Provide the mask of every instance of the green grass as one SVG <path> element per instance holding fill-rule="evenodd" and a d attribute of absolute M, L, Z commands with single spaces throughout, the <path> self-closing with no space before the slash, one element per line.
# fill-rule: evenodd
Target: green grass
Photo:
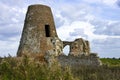
<path fill-rule="evenodd" d="M 67 67 L 63 69 L 56 63 L 51 66 L 53 67 L 48 67 L 48 65 L 46 64 L 37 63 L 33 61 L 30 61 L 30 59 L 26 57 L 21 60 L 17 61 L 16 59 L 12 58 L 8 58 L 4 59 L 4 60 L 0 65 L 0 80 L 78 80 L 74 78 L 69 67 Z"/>
<path fill-rule="evenodd" d="M 120 80 L 120 65 L 119 60 L 107 59 L 101 59 L 101 61 L 105 64 L 102 66 L 97 66 L 99 67 L 91 66 L 77 66 L 73 68 L 67 67 L 69 66 L 62 68 L 57 62 L 55 63 L 50 67 L 49 68 L 47 64 L 44 64 L 38 63 L 32 60 L 32 61 L 27 57 L 22 58 L 24 59 L 17 60 L 14 58 L 8 57 L 10 58 L 5 58 L 0 64 L 0 80 Z"/>
<path fill-rule="evenodd" d="M 102 58 L 99 60 L 101 60 L 103 64 L 110 66 L 120 66 L 120 59 L 110 58 Z"/>

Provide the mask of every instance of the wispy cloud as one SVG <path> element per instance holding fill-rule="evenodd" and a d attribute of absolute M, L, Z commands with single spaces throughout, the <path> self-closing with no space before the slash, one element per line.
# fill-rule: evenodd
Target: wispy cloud
<path fill-rule="evenodd" d="M 50 6 L 52 10 L 54 17 L 57 30 L 59 37 L 63 40 L 67 40 L 71 41 L 75 39 L 76 38 L 83 37 L 84 39 L 88 39 L 91 43 L 91 47 L 93 52 L 98 52 L 101 57 L 116 57 L 120 56 L 119 51 L 120 53 L 120 48 L 119 44 L 120 44 L 119 40 L 120 34 L 120 28 L 119 30 L 120 24 L 120 18 L 119 14 L 120 12 L 120 8 L 117 6 L 120 6 L 120 0 L 73 0 L 75 1 L 71 0 L 67 1 L 68 0 L 33 0 L 9 0 L 1 0 L 0 3 L 0 47 L 0 52 L 1 56 L 6 55 L 9 53 L 10 53 L 13 55 L 15 55 L 19 44 L 20 37 L 21 35 L 24 22 L 25 14 L 27 10 L 27 7 L 32 4 L 42 4 Z"/>
<path fill-rule="evenodd" d="M 116 2 L 119 8 L 120 6 L 120 0 L 116 0 L 118 1 Z"/>

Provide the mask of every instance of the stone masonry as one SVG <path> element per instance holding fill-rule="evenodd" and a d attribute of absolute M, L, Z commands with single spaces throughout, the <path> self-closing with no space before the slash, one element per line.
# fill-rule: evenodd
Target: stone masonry
<path fill-rule="evenodd" d="M 28 10 L 26 16 L 23 30 L 21 38 L 20 43 L 17 54 L 18 57 L 20 57 L 24 55 L 31 56 L 29 57 L 41 56 L 46 57 L 46 55 L 49 55 L 57 56 L 58 58 L 58 60 L 61 64 L 65 62 L 67 64 L 75 64 L 70 62 L 72 62 L 71 60 L 74 59 L 73 61 L 77 60 L 79 64 L 80 63 L 86 62 L 88 64 L 90 61 L 92 65 L 93 64 L 95 64 L 100 61 L 97 61 L 97 59 L 95 59 L 96 61 L 95 63 L 94 58 L 94 57 L 97 58 L 97 55 L 93 57 L 92 58 L 94 59 L 91 59 L 90 47 L 89 41 L 85 40 L 81 38 L 79 38 L 74 41 L 68 42 L 70 41 L 61 41 L 58 36 L 56 31 L 53 16 L 50 7 L 43 5 L 30 5 L 28 8 Z M 66 58 L 65 56 L 61 56 L 64 55 L 63 50 L 63 49 L 66 45 L 70 45 L 70 49 L 69 56 Z M 81 56 L 83 55 L 88 57 L 86 58 L 90 58 L 90 59 L 85 59 L 77 56 Z M 47 60 L 48 59 L 50 58 L 47 56 Z M 73 57 L 68 57 L 71 56 Z M 64 61 L 66 60 L 67 62 Z"/>
<path fill-rule="evenodd" d="M 69 55 L 75 55 L 73 56 L 83 55 L 81 54 L 89 55 L 90 53 L 90 49 L 89 42 L 88 41 L 81 38 L 79 38 L 74 41 L 73 42 L 63 41 L 63 47 L 67 46 L 65 45 L 70 45 L 70 51 Z"/>
<path fill-rule="evenodd" d="M 61 40 L 58 38 L 55 27 L 53 18 L 52 13 L 50 7 L 43 5 L 32 5 L 28 7 L 28 10 L 26 16 L 24 27 L 21 39 L 19 48 L 17 54 L 19 56 L 21 56 L 25 54 L 26 55 L 34 56 L 35 55 L 44 54 L 48 51 L 51 51 L 57 54 L 60 54 L 62 50 Z"/>

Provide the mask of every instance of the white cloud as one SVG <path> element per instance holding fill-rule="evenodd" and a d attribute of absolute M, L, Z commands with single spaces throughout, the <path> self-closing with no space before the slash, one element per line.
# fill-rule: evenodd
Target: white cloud
<path fill-rule="evenodd" d="M 117 0 L 82 0 L 88 3 L 101 4 L 105 5 L 112 6 L 112 7 L 116 5 L 114 4 L 116 4 Z"/>
<path fill-rule="evenodd" d="M 115 36 L 120 36 L 120 27 L 119 29 L 120 25 L 120 22 L 118 21 L 111 21 L 113 20 L 109 21 L 110 20 L 106 21 L 99 23 L 100 24 L 96 26 L 95 29 L 96 29 L 94 33 L 97 34 L 101 35 L 102 33 L 102 35 Z M 95 24 L 94 22 L 93 24 Z M 98 22 L 97 21 L 97 23 L 98 23 Z M 101 28 L 101 26 L 102 26 L 102 27 Z"/>
<path fill-rule="evenodd" d="M 117 0 L 100 0 L 105 4 L 111 6 L 115 5 Z"/>
<path fill-rule="evenodd" d="M 13 56 L 17 55 L 16 54 L 19 42 L 21 33 L 22 31 L 23 26 L 24 18 L 25 15 L 24 15 L 26 11 L 25 8 L 21 8 L 17 6 L 19 5 L 10 5 L 10 3 L 8 3 L 5 1 L 1 2 L 3 1 L 0 1 L 0 11 L 1 9 L 0 16 L 0 56 L 8 56 L 8 53 Z"/>
<path fill-rule="evenodd" d="M 100 3 L 102 1 L 100 0 L 82 0 L 89 3 Z"/>
<path fill-rule="evenodd" d="M 116 0 L 118 1 L 116 3 L 119 8 L 120 6 L 120 0 Z"/>
<path fill-rule="evenodd" d="M 74 40 L 76 38 L 84 37 L 82 38 L 87 39 L 91 41 L 95 39 L 105 39 L 109 37 L 114 38 L 119 38 L 119 36 L 110 36 L 102 34 L 94 34 L 95 28 L 95 26 L 88 22 L 80 21 L 75 21 L 66 25 L 60 26 L 62 27 L 57 28 L 57 30 L 59 37 L 63 40 Z M 73 35 L 74 35 L 74 36 L 73 36 L 69 35 L 71 34 L 74 33 Z M 78 35 L 75 35 L 74 34 L 76 33 Z M 79 32 L 83 32 L 83 34 L 81 33 Z"/>
<path fill-rule="evenodd" d="M 20 36 L 16 37 L 13 39 L 6 41 L 1 41 L 0 39 L 0 55 L 1 57 L 8 56 L 9 53 L 11 56 L 16 56 L 17 48 L 18 50 L 19 41 L 19 37 Z"/>
<path fill-rule="evenodd" d="M 0 3 L 0 11 L 1 9 L 0 16 L 0 45 L 3 47 L 0 47 L 0 53 L 4 54 L 11 53 L 16 54 L 20 37 L 20 36 L 24 22 L 24 19 L 28 4 L 29 5 L 38 3 L 42 4 L 46 4 L 49 5 L 52 9 L 56 24 L 57 30 L 59 37 L 63 40 L 68 40 L 70 41 L 75 39 L 76 38 L 82 37 L 85 39 L 86 39 L 90 40 L 92 47 L 92 49 L 97 49 L 94 51 L 99 52 L 101 52 L 100 55 L 104 56 L 103 54 L 106 52 L 110 53 L 105 55 L 107 56 L 111 56 L 109 55 L 115 56 L 113 52 L 111 52 L 108 50 L 111 49 L 113 49 L 119 52 L 120 52 L 118 48 L 116 48 L 116 45 L 119 47 L 119 42 L 118 40 L 120 36 L 116 34 L 119 34 L 119 19 L 120 21 L 118 14 L 119 16 L 119 10 L 115 5 L 117 1 L 118 0 L 79 0 L 71 1 L 73 0 L 68 1 L 64 0 L 57 1 L 53 0 L 52 1 L 48 0 L 29 0 L 31 1 L 24 0 L 12 1 L 14 0 L 7 1 L 9 0 L 1 0 Z M 116 44 L 114 44 L 112 45 L 115 45 L 111 47 L 111 46 L 107 49 L 102 48 L 107 40 L 108 39 L 110 39 L 112 41 L 116 40 Z M 113 19 L 113 17 L 117 20 L 109 20 L 105 17 L 109 17 L 109 19 Z M 114 33 L 114 35 L 111 35 L 111 32 Z M 112 39 L 112 38 L 116 38 L 117 39 Z M 98 41 L 98 43 L 94 42 L 97 41 Z M 115 55 L 119 56 L 118 54 Z"/>
<path fill-rule="evenodd" d="M 57 29 L 57 31 L 59 35 L 60 38 L 64 40 L 71 38 L 73 40 L 76 38 L 83 37 L 85 36 L 79 35 L 81 34 L 74 36 L 71 37 L 70 35 L 70 32 L 74 32 L 75 28 L 76 29 L 80 30 L 80 28 L 82 33 L 84 30 L 84 34 L 87 35 L 89 40 L 90 40 L 94 39 L 95 35 L 93 34 L 94 28 L 94 26 L 87 22 L 81 21 L 75 21 L 66 25 L 64 25 Z M 81 32 L 79 31 L 77 32 L 75 33 L 77 33 Z"/>
<path fill-rule="evenodd" d="M 69 21 L 82 20 L 86 19 L 88 16 L 86 17 L 86 15 L 89 15 L 89 17 L 94 17 L 91 15 L 92 12 L 91 9 L 93 9 L 93 8 L 91 8 L 91 6 L 85 4 L 76 4 L 75 6 L 74 5 L 70 5 L 70 4 L 64 4 L 67 7 L 61 6 L 61 8 L 60 8 L 61 10 L 60 10 L 60 15 L 62 15 L 64 17 L 67 18 L 67 20 L 69 20 Z M 85 17 L 86 17 L 86 18 Z M 90 18 L 89 18 L 90 19 Z"/>
<path fill-rule="evenodd" d="M 119 54 L 120 50 L 120 45 L 119 47 L 120 43 L 120 41 L 119 43 L 120 38 L 105 38 L 107 39 L 102 39 L 104 40 L 100 39 L 102 40 L 96 39 L 91 42 L 91 48 L 92 46 L 91 50 L 92 48 L 92 52 L 96 52 L 102 57 L 115 57 L 119 58 L 120 56 L 120 52 Z"/>

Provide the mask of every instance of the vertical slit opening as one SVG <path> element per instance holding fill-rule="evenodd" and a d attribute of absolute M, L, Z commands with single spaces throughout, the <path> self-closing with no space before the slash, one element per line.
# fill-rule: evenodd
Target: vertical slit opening
<path fill-rule="evenodd" d="M 46 37 L 50 37 L 50 26 L 49 25 L 45 25 L 45 31 Z"/>

